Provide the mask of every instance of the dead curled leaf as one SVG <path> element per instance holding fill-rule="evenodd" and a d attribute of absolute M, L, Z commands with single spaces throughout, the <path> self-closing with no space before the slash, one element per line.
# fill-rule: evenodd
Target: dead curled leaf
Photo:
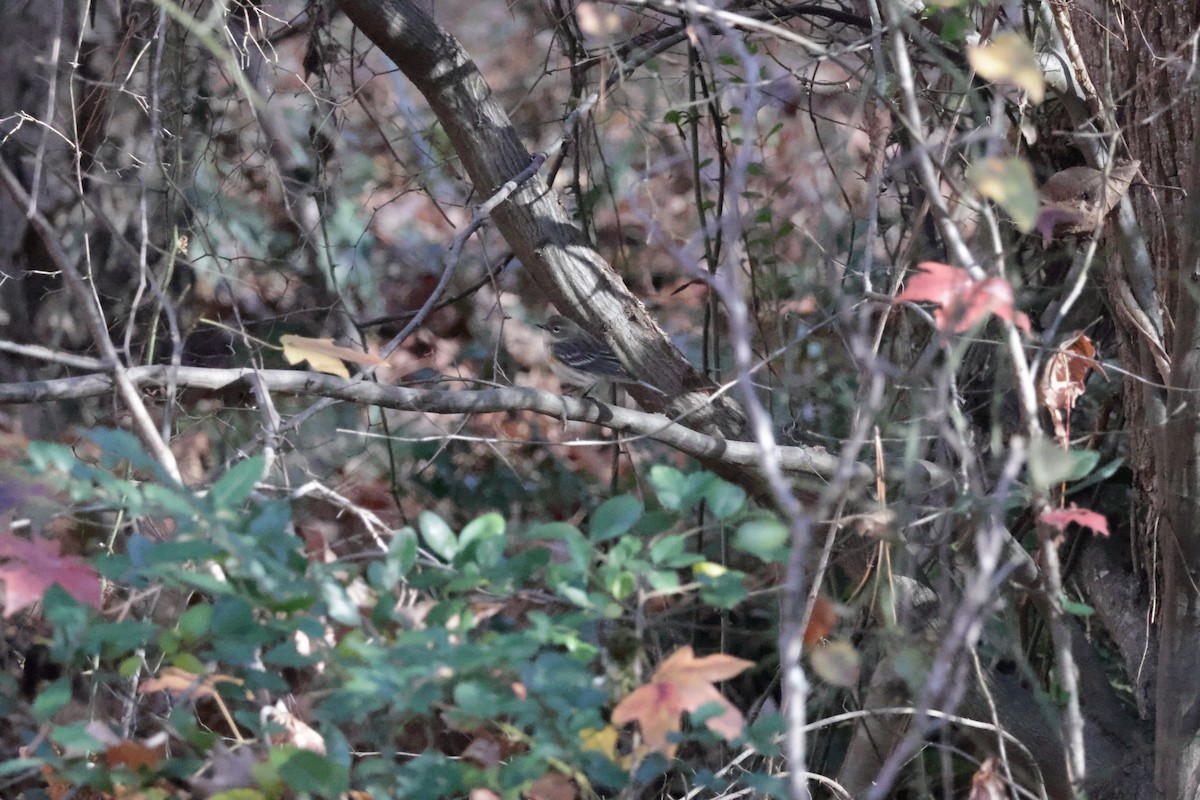
<path fill-rule="evenodd" d="M 1050 412 L 1057 440 L 1065 448 L 1069 446 L 1069 416 L 1076 402 L 1084 392 L 1087 375 L 1094 368 L 1107 378 L 1102 366 L 1096 359 L 1096 351 L 1091 339 L 1081 332 L 1077 332 L 1060 344 L 1048 360 L 1037 385 L 1039 400 Z"/>

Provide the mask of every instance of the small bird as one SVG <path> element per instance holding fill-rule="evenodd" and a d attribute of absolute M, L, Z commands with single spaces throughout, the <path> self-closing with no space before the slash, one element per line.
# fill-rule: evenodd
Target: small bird
<path fill-rule="evenodd" d="M 1042 202 L 1036 224 L 1046 243 L 1055 236 L 1089 234 L 1102 224 L 1104 219 L 1128 191 L 1140 168 L 1140 161 L 1115 161 L 1107 172 L 1084 166 L 1070 167 L 1054 174 L 1040 188 Z"/>
<path fill-rule="evenodd" d="M 563 383 L 582 389 L 585 396 L 597 387 L 612 384 L 626 384 L 637 385 L 663 395 L 663 391 L 630 375 L 611 348 L 606 343 L 589 333 L 572 321 L 560 315 L 555 315 L 537 326 L 548 332 L 551 341 L 549 349 L 549 361 L 551 368 Z"/>

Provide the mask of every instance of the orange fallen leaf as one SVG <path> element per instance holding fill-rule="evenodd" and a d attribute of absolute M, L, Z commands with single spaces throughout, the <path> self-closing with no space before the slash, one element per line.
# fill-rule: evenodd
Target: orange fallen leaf
<path fill-rule="evenodd" d="M 816 599 L 813 610 L 803 635 L 803 644 L 805 648 L 810 648 L 827 638 L 832 631 L 837 621 L 837 607 L 823 594 L 819 594 Z"/>
<path fill-rule="evenodd" d="M 641 729 L 646 749 L 672 757 L 676 746 L 669 742 L 669 735 L 680 732 L 682 712 L 692 713 L 709 704 L 717 704 L 724 709 L 723 713 L 706 720 L 707 728 L 730 741 L 743 733 L 744 717 L 714 686 L 714 682 L 726 680 L 753 666 L 753 662 L 722 654 L 713 655 L 697 659 L 691 647 L 685 645 L 659 665 L 649 683 L 638 688 L 622 700 L 613 711 L 611 718 L 615 726 L 637 721 Z"/>
<path fill-rule="evenodd" d="M 221 674 L 214 674 L 203 678 L 187 671 L 174 667 L 165 667 L 160 670 L 158 677 L 148 679 L 139 684 L 138 691 L 143 693 L 164 690 L 176 695 L 190 694 L 197 698 L 218 696 L 214 686 L 222 682 L 242 685 L 242 680 Z"/>
<path fill-rule="evenodd" d="M 106 764 L 111 767 L 125 766 L 135 771 L 143 768 L 151 771 L 156 770 L 164 754 L 162 748 L 149 747 L 138 742 L 126 739 L 106 749 L 103 756 Z"/>

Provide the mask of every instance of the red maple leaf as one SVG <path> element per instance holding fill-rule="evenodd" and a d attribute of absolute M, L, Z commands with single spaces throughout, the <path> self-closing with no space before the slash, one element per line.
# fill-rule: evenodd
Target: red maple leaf
<path fill-rule="evenodd" d="M 676 746 L 669 742 L 669 736 L 681 729 L 682 712 L 692 713 L 709 704 L 717 704 L 724 708 L 724 712 L 705 721 L 706 727 L 730 741 L 740 735 L 744 727 L 744 716 L 716 688 L 712 682 L 730 679 L 751 666 L 753 662 L 722 654 L 696 659 L 690 645 L 676 651 L 658 667 L 649 683 L 638 688 L 622 700 L 612 712 L 611 721 L 616 726 L 635 720 L 639 723 L 647 750 L 660 752 L 670 758 Z"/>
<path fill-rule="evenodd" d="M 1007 280 L 997 277 L 976 279 L 965 269 L 936 262 L 923 262 L 917 265 L 918 273 L 909 278 L 904 291 L 895 297 L 895 302 L 931 302 L 940 306 L 934 312 L 935 325 L 943 332 L 961 333 L 973 327 L 990 313 L 1012 322 L 1028 335 L 1031 323 L 1025 314 L 1013 308 L 1014 298 L 1012 286 Z"/>
<path fill-rule="evenodd" d="M 1062 533 L 1070 523 L 1076 523 L 1100 535 L 1106 536 L 1110 535 L 1106 518 L 1100 513 L 1079 507 L 1073 503 L 1067 508 L 1043 512 L 1039 517 L 1039 521 L 1056 529 Z"/>
<path fill-rule="evenodd" d="M 4 583 L 4 617 L 10 617 L 21 609 L 41 599 L 47 589 L 56 583 L 78 601 L 101 608 L 101 583 L 95 571 L 75 556 L 60 556 L 58 544 L 46 539 L 22 539 L 6 531 L 0 531 L 0 578 Z"/>

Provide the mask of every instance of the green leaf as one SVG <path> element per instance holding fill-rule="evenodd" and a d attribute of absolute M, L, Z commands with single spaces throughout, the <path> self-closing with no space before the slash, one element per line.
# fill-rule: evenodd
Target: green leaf
<path fill-rule="evenodd" d="M 629 597 L 636 589 L 636 577 L 629 571 L 622 570 L 613 575 L 607 588 L 610 594 L 618 601 L 622 601 Z"/>
<path fill-rule="evenodd" d="M 419 527 L 423 538 L 427 546 L 437 555 L 448 562 L 452 561 L 459 548 L 458 540 L 449 525 L 439 516 L 433 512 L 425 510 L 419 514 Z"/>
<path fill-rule="evenodd" d="M 678 515 L 672 512 L 663 510 L 646 511 L 634 527 L 634 532 L 638 535 L 648 539 L 668 530 L 678 521 Z"/>
<path fill-rule="evenodd" d="M 459 534 L 459 547 L 464 548 L 473 541 L 485 538 L 503 537 L 506 529 L 506 523 L 503 516 L 495 512 L 490 512 L 474 519 Z"/>
<path fill-rule="evenodd" d="M 395 532 L 391 541 L 387 558 L 390 563 L 394 561 L 402 576 L 408 574 L 415 564 L 418 550 L 417 536 L 415 531 L 407 526 Z"/>
<path fill-rule="evenodd" d="M 212 617 L 212 606 L 207 604 L 201 604 L 189 608 L 180 618 L 178 625 L 178 632 L 185 640 L 195 640 L 200 638 L 208 632 Z"/>
<path fill-rule="evenodd" d="M 281 779 L 292 788 L 301 792 L 310 792 L 320 796 L 335 798 L 349 790 L 350 778 L 348 768 L 320 754 L 295 747 L 280 747 L 270 750 L 269 763 L 275 767 Z"/>
<path fill-rule="evenodd" d="M 100 448 L 102 455 L 101 463 L 107 469 L 112 470 L 123 460 L 136 469 L 153 469 L 159 465 L 148 455 L 137 437 L 127 431 L 119 429 L 94 429 L 86 432 L 86 436 Z"/>
<path fill-rule="evenodd" d="M 722 574 L 713 576 L 703 574 L 697 575 L 697 581 L 701 587 L 700 597 L 703 602 L 716 608 L 725 609 L 731 609 L 747 597 L 749 593 L 745 585 L 746 575 L 739 571 L 731 570 Z"/>
<path fill-rule="evenodd" d="M 1064 450 L 1060 445 L 1045 437 L 1039 437 L 1031 441 L 1028 458 L 1029 477 L 1035 486 L 1042 489 L 1051 489 L 1068 482 L 1082 479 L 1089 475 L 1099 462 L 1100 456 L 1099 451 Z"/>
<path fill-rule="evenodd" d="M 330 576 L 321 582 L 322 596 L 326 603 L 331 617 L 337 622 L 354 627 L 361 625 L 361 618 L 357 607 L 344 587 Z"/>
<path fill-rule="evenodd" d="M 459 547 L 454 559 L 455 566 L 463 566 L 469 562 L 481 568 L 489 568 L 498 563 L 502 557 L 506 544 L 505 534 L 506 524 L 504 518 L 496 512 L 491 512 L 477 518 L 467 525 L 459 535 Z"/>
<path fill-rule="evenodd" d="M 765 561 L 781 560 L 781 554 L 785 553 L 790 536 L 788 529 L 774 517 L 763 517 L 747 521 L 738 527 L 733 544 L 735 548 L 756 556 Z"/>
<path fill-rule="evenodd" d="M 262 476 L 265 463 L 264 457 L 260 454 L 237 463 L 227 470 L 208 492 L 207 498 L 213 509 L 231 509 L 241 505 L 249 497 L 258 481 Z"/>
<path fill-rule="evenodd" d="M 655 488 L 659 501 L 664 508 L 674 511 L 680 510 L 686 488 L 684 475 L 679 469 L 665 465 L 654 465 L 650 471 L 649 478 L 651 485 Z"/>
<path fill-rule="evenodd" d="M 32 706 L 33 717 L 39 722 L 46 722 L 71 700 L 71 678 L 62 678 L 50 684 L 38 695 Z"/>
<path fill-rule="evenodd" d="M 1067 492 L 1068 496 L 1073 495 L 1081 491 L 1111 478 L 1120 468 L 1124 463 L 1123 458 L 1118 457 L 1108 462 L 1103 466 L 1093 471 L 1084 479 L 1071 485 Z"/>
<path fill-rule="evenodd" d="M 745 505 L 747 494 L 742 488 L 722 480 L 718 479 L 708 486 L 705 492 L 705 498 L 709 511 L 719 519 L 725 519 L 739 513 Z"/>
<path fill-rule="evenodd" d="M 203 662 L 193 654 L 189 653 L 180 653 L 170 660 L 172 665 L 180 669 L 193 674 L 203 674 L 206 668 Z"/>
<path fill-rule="evenodd" d="M 621 495 L 610 499 L 599 506 L 592 514 L 589 524 L 592 542 L 601 542 L 618 537 L 627 532 L 635 525 L 642 515 L 644 509 L 640 501 L 635 497 L 628 495 Z"/>
<path fill-rule="evenodd" d="M 143 496 L 147 504 L 154 506 L 174 518 L 189 521 L 197 514 L 198 509 L 193 497 L 190 493 L 184 493 L 162 485 L 151 483 L 147 483 L 142 486 Z"/>
<path fill-rule="evenodd" d="M 1089 605 L 1071 600 L 1065 597 L 1061 597 L 1060 602 L 1063 611 L 1069 614 L 1085 617 L 1095 615 L 1095 609 Z"/>
<path fill-rule="evenodd" d="M 683 554 L 686 544 L 685 538 L 681 535 L 666 536 L 652 544 L 649 551 L 649 556 L 653 564 L 662 564 L 670 561 Z"/>
<path fill-rule="evenodd" d="M 18 758 L 0 762 L 0 776 L 18 773 L 28 770 L 36 771 L 45 763 L 42 759 L 32 758 Z"/>

